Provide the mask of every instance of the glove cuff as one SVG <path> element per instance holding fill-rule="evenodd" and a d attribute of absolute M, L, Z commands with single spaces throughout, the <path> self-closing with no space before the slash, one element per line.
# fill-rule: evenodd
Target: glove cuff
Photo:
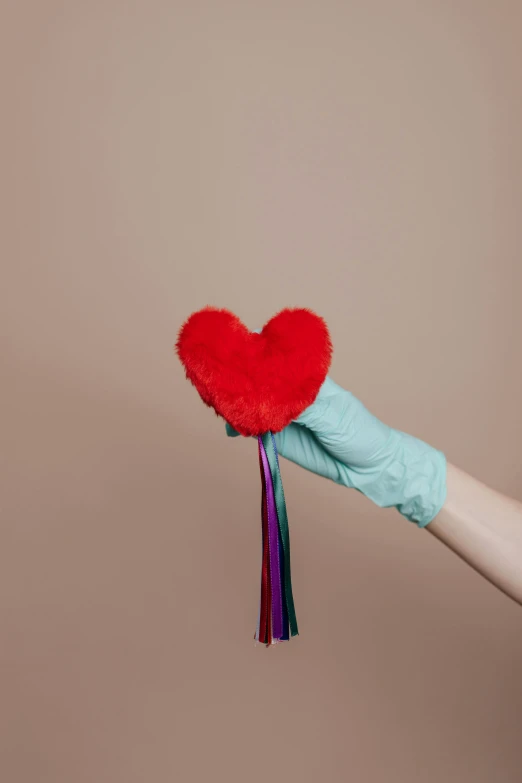
<path fill-rule="evenodd" d="M 371 476 L 368 472 L 350 470 L 352 485 L 381 507 L 394 507 L 407 519 L 422 528 L 429 524 L 440 511 L 446 501 L 446 480 L 447 464 L 445 455 L 417 438 L 396 430 L 391 430 L 386 455 L 380 465 L 377 473 L 373 470 Z"/>

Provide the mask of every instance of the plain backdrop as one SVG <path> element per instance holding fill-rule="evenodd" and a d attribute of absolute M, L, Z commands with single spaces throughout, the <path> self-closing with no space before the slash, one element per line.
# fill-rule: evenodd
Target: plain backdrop
<path fill-rule="evenodd" d="M 522 775 L 522 611 L 427 534 L 358 495 L 283 463 L 291 526 L 294 585 L 301 636 L 274 650 L 254 646 L 260 566 L 259 478 L 255 442 L 226 439 L 222 422 L 203 406 L 172 351 L 178 328 L 189 313 L 208 303 L 232 309 L 254 330 L 284 306 L 309 306 L 328 320 L 336 350 L 331 374 L 385 421 L 443 449 L 451 461 L 500 490 L 521 498 L 522 426 L 522 271 L 522 7 L 519 0 L 361 0 L 301 2 L 286 0 L 3 0 L 1 14 L 1 219 L 2 308 L 0 598 L 0 779 L 6 783 L 259 783 L 268 777 L 299 783 L 516 783 Z"/>

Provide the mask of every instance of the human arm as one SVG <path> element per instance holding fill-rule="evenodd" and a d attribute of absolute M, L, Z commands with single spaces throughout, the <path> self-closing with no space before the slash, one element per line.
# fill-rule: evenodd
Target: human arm
<path fill-rule="evenodd" d="M 445 502 L 441 510 L 425 528 L 504 593 L 522 605 L 522 503 L 492 489 L 453 465 L 447 464 L 447 492 Z"/>
<path fill-rule="evenodd" d="M 493 490 L 447 462 L 443 453 L 418 439 L 389 427 L 368 411 L 356 397 L 327 378 L 315 402 L 293 423 L 276 435 L 276 444 L 281 455 L 309 470 L 343 485 L 360 491 L 381 507 L 394 507 L 405 517 L 420 527 L 424 527 L 486 578 L 518 603 L 522 604 L 522 504 Z M 235 434 L 227 424 L 228 435 Z"/>

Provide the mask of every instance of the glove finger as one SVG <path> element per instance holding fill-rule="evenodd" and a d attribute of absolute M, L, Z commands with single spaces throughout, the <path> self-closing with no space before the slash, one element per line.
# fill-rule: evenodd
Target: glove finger
<path fill-rule="evenodd" d="M 227 436 L 230 437 L 238 437 L 240 433 L 239 433 L 227 422 L 225 422 L 225 427 Z"/>
<path fill-rule="evenodd" d="M 305 427 L 292 423 L 282 431 L 274 435 L 278 451 L 282 456 L 309 471 L 343 485 L 350 486 L 349 472 L 346 466 L 340 463 L 325 450 L 312 432 Z"/>
<path fill-rule="evenodd" d="M 385 454 L 390 435 L 390 428 L 378 419 L 350 392 L 343 389 L 327 378 L 313 404 L 306 409 L 297 419 L 297 423 L 311 430 L 324 449 L 336 460 L 351 467 L 364 468 L 373 465 L 377 458 Z"/>

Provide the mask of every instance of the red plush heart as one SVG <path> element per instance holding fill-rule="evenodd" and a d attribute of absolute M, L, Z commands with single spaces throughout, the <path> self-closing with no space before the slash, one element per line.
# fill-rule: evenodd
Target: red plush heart
<path fill-rule="evenodd" d="M 235 314 L 223 309 L 207 307 L 192 314 L 180 330 L 176 348 L 188 377 L 195 386 L 204 402 L 211 407 L 242 435 L 250 436 L 283 429 L 314 401 L 330 367 L 332 347 L 325 320 L 306 309 L 285 309 L 268 321 L 259 334 L 249 331 Z"/>

